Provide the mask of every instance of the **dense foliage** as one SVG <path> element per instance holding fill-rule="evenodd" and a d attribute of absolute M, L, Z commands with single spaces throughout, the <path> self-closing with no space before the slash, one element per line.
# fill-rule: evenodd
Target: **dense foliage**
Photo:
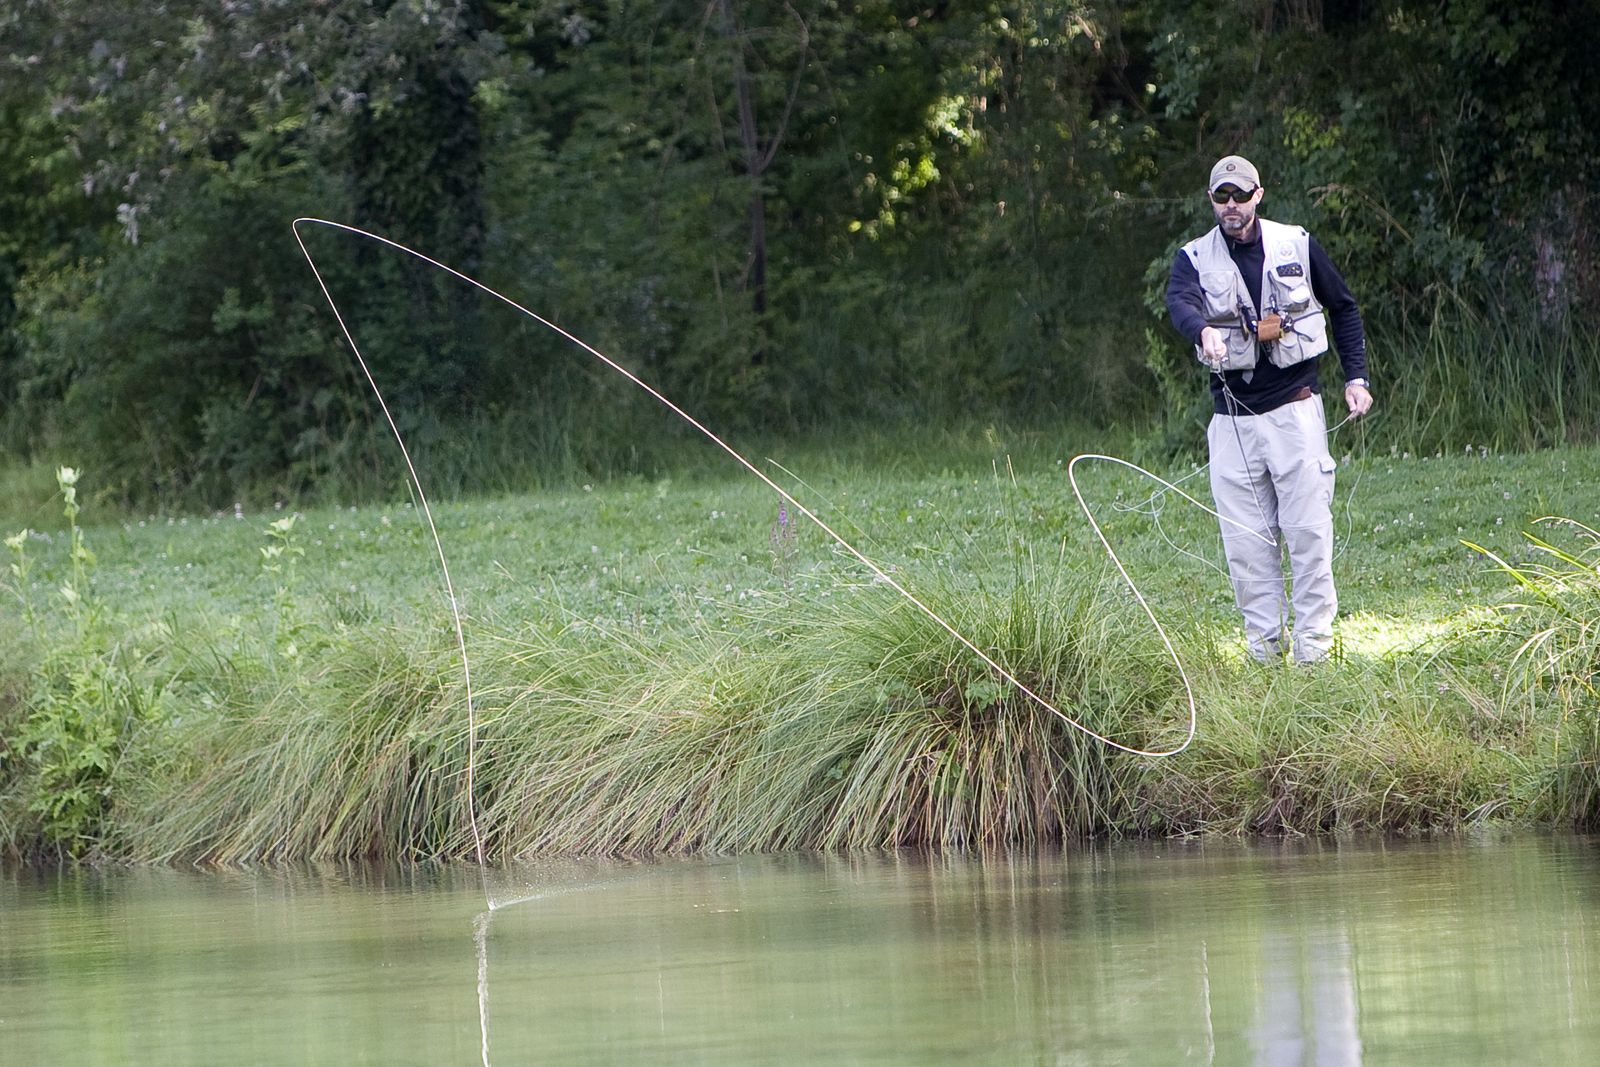
<path fill-rule="evenodd" d="M 1208 220 L 1197 186 L 1214 156 L 1240 149 L 1264 167 L 1270 216 L 1308 224 L 1346 269 L 1380 338 L 1373 368 L 1401 412 L 1431 390 L 1492 373 L 1495 338 L 1538 336 L 1559 377 L 1586 374 L 1600 309 L 1600 251 L 1594 241 L 1600 135 L 1593 123 L 1600 24 L 1580 3 L 1408 0 L 1027 0 L 954 4 L 927 0 L 176 0 L 158 5 L 15 0 L 0 17 L 0 446 L 25 458 L 82 463 L 123 497 L 213 503 L 358 479 L 387 464 L 369 399 L 293 241 L 288 221 L 303 213 L 365 226 L 480 277 L 591 341 L 722 427 L 783 431 L 851 419 L 942 418 L 958 412 L 1146 420 L 1200 390 L 1178 374 L 1187 355 L 1151 308 L 1173 246 Z M 587 417 L 616 384 L 461 284 L 356 240 L 320 232 L 310 239 L 410 440 L 439 456 L 476 453 L 637 465 L 637 426 Z M 1559 391 L 1515 443 L 1541 443 L 1596 423 Z M 1489 412 L 1454 427 L 1410 424 L 1418 448 L 1453 443 L 1450 433 L 1502 432 Z M 1423 384 L 1404 365 L 1417 352 L 1443 363 Z"/>

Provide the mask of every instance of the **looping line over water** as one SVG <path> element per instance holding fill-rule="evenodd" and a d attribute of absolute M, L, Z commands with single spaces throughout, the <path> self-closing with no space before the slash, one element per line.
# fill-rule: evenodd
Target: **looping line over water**
<path fill-rule="evenodd" d="M 292 223 L 294 235 L 379 404 L 401 450 L 440 562 L 462 663 L 468 714 L 467 790 L 469 819 L 479 866 L 484 866 L 484 850 L 475 810 L 476 719 L 464 627 L 447 560 L 421 481 L 404 440 L 363 355 L 302 237 L 301 226 L 320 226 L 362 237 L 411 256 L 457 278 L 518 311 L 582 349 L 631 382 L 717 446 L 822 531 L 872 573 L 972 653 L 1020 693 L 1073 728 L 1110 747 L 1138 756 L 1169 757 L 1184 751 L 1195 737 L 1197 713 L 1193 690 L 1167 634 L 1136 587 L 1133 591 L 1156 626 L 1183 679 L 1189 710 L 1186 736 L 1182 743 L 1170 749 L 1145 749 L 1121 743 L 1083 724 L 1040 695 L 839 534 L 831 526 L 694 417 L 642 379 L 588 343 L 499 292 L 448 265 L 390 239 L 355 226 L 313 217 L 300 217 Z M 1090 514 L 1090 521 L 1109 552 L 1111 547 Z M 1087 515 L 1088 510 L 1074 480 L 1072 487 Z M 1128 574 L 1113 552 L 1111 556 L 1126 580 Z M 1106 456 L 1080 457 L 1073 459 L 1095 458 L 1132 465 Z"/>

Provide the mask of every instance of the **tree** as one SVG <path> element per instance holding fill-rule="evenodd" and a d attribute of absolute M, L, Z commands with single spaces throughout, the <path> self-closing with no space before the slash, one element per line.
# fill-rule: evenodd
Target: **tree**
<path fill-rule="evenodd" d="M 26 6 L 12 24 L 20 47 L 7 60 L 17 70 L 46 52 L 53 57 L 29 96 L 9 85 L 3 99 L 20 102 L 22 128 L 48 129 L 64 139 L 73 167 L 54 166 L 47 202 L 84 190 L 115 205 L 116 234 L 103 232 L 89 259 L 37 259 L 18 278 L 32 317 L 9 375 L 18 401 L 6 415 L 14 439 L 50 424 L 96 435 L 92 445 L 129 493 L 139 493 L 139 471 L 162 490 L 225 493 L 229 484 L 324 472 L 362 420 L 364 386 L 328 356 L 338 348 L 326 315 L 300 315 L 307 279 L 287 226 L 297 212 L 350 217 L 469 267 L 480 257 L 483 238 L 475 88 L 494 75 L 499 49 L 477 3 L 422 0 L 345 0 L 314 6 L 272 3 L 219 7 L 195 0 L 140 9 L 62 0 Z M 440 279 L 409 277 L 390 286 L 352 285 L 370 329 L 388 339 L 383 377 L 412 413 L 440 399 L 467 407 L 460 385 L 472 382 L 469 318 Z M 163 383 L 169 394 L 144 398 L 139 382 Z M 238 239 L 247 233 L 255 241 L 241 257 Z"/>

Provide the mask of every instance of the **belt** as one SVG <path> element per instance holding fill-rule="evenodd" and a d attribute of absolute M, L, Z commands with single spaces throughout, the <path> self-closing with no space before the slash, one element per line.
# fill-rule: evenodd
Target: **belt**
<path fill-rule="evenodd" d="M 1296 402 L 1308 399 L 1315 395 L 1310 386 L 1303 386 L 1289 397 L 1288 403 Z"/>

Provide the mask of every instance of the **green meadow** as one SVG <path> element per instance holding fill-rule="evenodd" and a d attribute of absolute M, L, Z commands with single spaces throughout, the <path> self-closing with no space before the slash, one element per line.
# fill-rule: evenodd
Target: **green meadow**
<path fill-rule="evenodd" d="M 1522 825 L 1586 825 L 1596 818 L 1599 581 L 1591 527 L 1600 527 L 1600 449 L 1579 446 L 1508 455 L 1482 447 L 1425 455 L 1368 446 L 1364 426 L 1337 430 L 1340 623 L 1336 659 L 1309 669 L 1246 661 L 1213 518 L 1131 470 L 1087 461 L 1076 468 L 1086 500 L 1173 643 L 1178 664 L 1113 567 L 1070 490 L 1066 464 L 1079 452 L 1117 450 L 1086 434 L 976 429 L 846 446 L 820 442 L 750 453 L 764 471 L 925 604 L 1068 717 L 1130 747 L 1167 751 L 1185 742 L 1191 687 L 1198 722 L 1192 744 L 1173 757 L 1131 756 L 1092 739 L 1027 697 L 781 498 L 730 461 L 700 456 L 657 477 L 578 482 L 523 494 L 433 502 L 433 513 L 463 619 L 464 665 L 436 549 L 414 498 L 399 484 L 386 503 L 310 508 L 241 506 L 204 515 L 134 515 L 95 504 L 93 470 L 64 487 L 43 467 L 8 471 L 0 646 L 0 847 L 19 857 L 212 862 L 345 857 L 432 858 L 578 852 L 1043 846 L 1092 835 L 1421 832 L 1491 820 Z M 1159 476 L 1178 482 L 1196 463 L 1145 459 Z M 1182 487 L 1209 500 L 1203 473 Z"/>

